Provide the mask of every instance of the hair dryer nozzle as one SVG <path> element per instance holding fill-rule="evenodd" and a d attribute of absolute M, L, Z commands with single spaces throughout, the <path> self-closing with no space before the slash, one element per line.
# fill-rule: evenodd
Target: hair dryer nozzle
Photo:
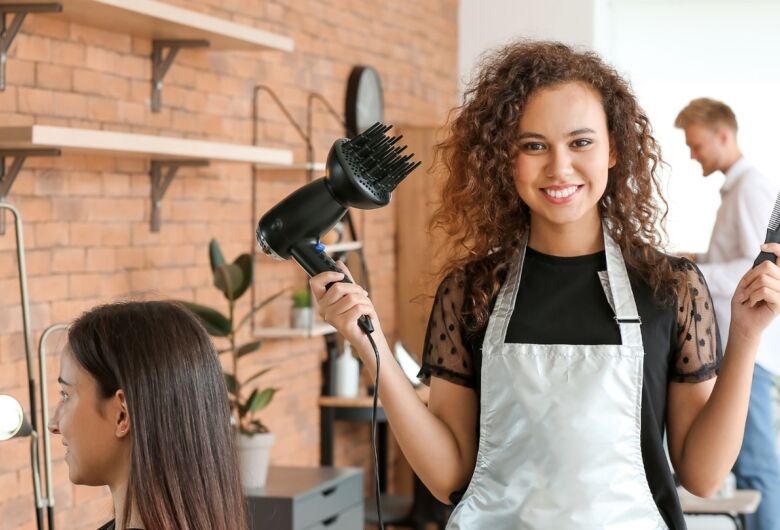
<path fill-rule="evenodd" d="M 333 146 L 328 156 L 326 177 L 337 200 L 347 207 L 351 206 L 363 209 L 374 209 L 388 204 L 392 192 L 402 180 L 421 164 L 412 160 L 413 154 L 401 155 L 407 146 L 398 144 L 402 136 L 392 137 L 386 134 L 393 126 L 378 122 L 351 140 L 338 140 Z"/>

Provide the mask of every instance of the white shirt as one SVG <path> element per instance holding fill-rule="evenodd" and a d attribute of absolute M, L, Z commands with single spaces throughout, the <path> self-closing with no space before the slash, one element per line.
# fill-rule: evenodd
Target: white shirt
<path fill-rule="evenodd" d="M 726 346 L 731 313 L 731 300 L 740 279 L 751 267 L 760 250 L 760 245 L 764 242 L 769 220 L 778 192 L 778 185 L 758 171 L 742 156 L 726 173 L 726 179 L 720 190 L 722 201 L 717 213 L 708 251 L 697 259 L 697 264 L 703 273 L 712 296 L 723 345 Z M 763 333 L 756 362 L 776 375 L 780 375 L 780 320 L 775 319 Z"/>

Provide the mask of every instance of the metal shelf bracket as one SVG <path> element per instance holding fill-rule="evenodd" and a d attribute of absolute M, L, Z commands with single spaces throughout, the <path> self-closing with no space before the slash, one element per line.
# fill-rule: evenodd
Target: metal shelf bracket
<path fill-rule="evenodd" d="M 170 184 L 174 178 L 179 168 L 184 167 L 201 167 L 210 165 L 208 160 L 152 160 L 150 168 L 151 186 L 150 194 L 151 202 L 151 209 L 150 230 L 153 232 L 159 232 L 161 227 L 160 208 L 161 202 Z"/>
<path fill-rule="evenodd" d="M 25 161 L 28 156 L 59 156 L 62 152 L 58 149 L 0 149 L 0 203 L 4 203 L 17 176 L 23 166 Z M 0 236 L 5 235 L 5 210 L 0 211 Z M 6 168 L 6 157 L 13 157 L 10 167 Z"/>
<path fill-rule="evenodd" d="M 58 3 L 47 3 L 43 4 L 0 4 L 0 91 L 4 91 L 6 86 L 6 66 L 8 58 L 8 51 L 14 39 L 21 27 L 25 18 L 28 13 L 49 13 L 62 11 L 62 5 Z M 9 25 L 7 17 L 11 13 L 13 17 Z"/>
<path fill-rule="evenodd" d="M 177 39 L 162 40 L 157 39 L 153 41 L 152 59 L 152 86 L 151 109 L 154 112 L 159 112 L 161 108 L 161 96 L 164 78 L 173 62 L 178 52 L 182 48 L 208 47 L 211 43 L 207 40 L 199 39 L 195 40 Z"/>

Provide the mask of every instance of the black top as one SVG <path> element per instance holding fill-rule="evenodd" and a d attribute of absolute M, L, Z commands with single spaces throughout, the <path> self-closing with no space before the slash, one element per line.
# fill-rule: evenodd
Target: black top
<path fill-rule="evenodd" d="M 641 417 L 641 448 L 648 484 L 660 512 L 670 529 L 685 529 L 685 524 L 664 448 L 664 439 L 667 386 L 669 382 L 696 383 L 715 377 L 719 368 L 722 352 L 712 300 L 701 271 L 689 260 L 668 257 L 675 269 L 683 272 L 688 279 L 675 304 L 659 302 L 646 282 L 629 268 L 629 278 L 642 324 L 641 329 L 645 353 Z M 550 344 L 620 344 L 620 332 L 597 273 L 606 270 L 606 252 L 576 257 L 558 257 L 542 254 L 528 247 L 515 306 L 504 341 L 511 343 Z M 447 277 L 440 285 L 435 298 L 426 336 L 422 367 L 419 377 L 427 384 L 433 376 L 480 391 L 482 346 L 487 326 L 470 333 L 463 324 L 462 314 L 468 313 L 464 295 L 470 287 L 468 270 L 464 277 Z"/>

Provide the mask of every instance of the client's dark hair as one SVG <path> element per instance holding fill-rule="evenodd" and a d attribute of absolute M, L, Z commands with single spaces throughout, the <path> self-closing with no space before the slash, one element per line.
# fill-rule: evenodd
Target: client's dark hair
<path fill-rule="evenodd" d="M 105 398 L 113 396 L 119 388 L 124 391 L 132 427 L 132 455 L 123 522 L 117 521 L 117 528 L 126 528 L 134 505 L 147 529 L 208 530 L 230 530 L 245 529 L 247 525 L 226 387 L 216 352 L 206 331 L 191 313 L 176 304 L 160 301 L 122 303 L 100 306 L 84 314 L 73 323 L 68 333 L 68 345 L 78 363 L 96 379 L 99 393 Z"/>

